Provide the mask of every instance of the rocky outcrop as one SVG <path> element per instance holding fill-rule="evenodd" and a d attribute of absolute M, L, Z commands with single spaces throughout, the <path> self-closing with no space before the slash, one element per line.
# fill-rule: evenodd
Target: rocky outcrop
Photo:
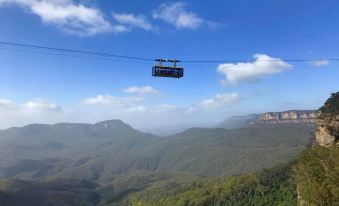
<path fill-rule="evenodd" d="M 315 133 L 315 140 L 317 145 L 324 146 L 328 146 L 339 143 L 338 142 L 339 136 L 339 115 L 335 115 L 337 116 L 320 118 L 317 121 L 317 129 Z"/>
<path fill-rule="evenodd" d="M 250 125 L 255 126 L 273 125 L 288 124 L 315 124 L 316 120 L 316 111 L 312 110 L 289 110 L 291 111 L 277 112 L 271 112 L 265 113 L 260 115 L 259 118 L 251 122 Z"/>

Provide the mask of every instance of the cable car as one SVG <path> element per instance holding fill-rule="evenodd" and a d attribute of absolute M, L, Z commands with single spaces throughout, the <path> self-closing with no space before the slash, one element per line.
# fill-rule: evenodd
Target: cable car
<path fill-rule="evenodd" d="M 158 64 L 152 67 L 152 76 L 159 77 L 166 77 L 175 78 L 179 78 L 183 77 L 183 68 L 181 67 L 177 67 L 176 64 L 177 62 L 181 62 L 179 60 L 159 59 L 154 60 L 158 62 Z M 166 66 L 162 64 L 164 62 L 169 62 L 173 63 L 173 66 Z"/>

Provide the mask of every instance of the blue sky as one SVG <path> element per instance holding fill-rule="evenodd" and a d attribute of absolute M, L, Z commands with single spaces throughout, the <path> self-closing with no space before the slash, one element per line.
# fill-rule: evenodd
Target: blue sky
<path fill-rule="evenodd" d="M 0 0 L 0 41 L 21 43 L 79 50 L 94 51 L 149 58 L 176 58 L 182 60 L 226 60 L 220 63 L 181 63 L 185 68 L 185 77 L 181 79 L 152 78 L 151 73 L 152 62 L 130 61 L 90 56 L 73 56 L 0 45 L 0 128 L 22 125 L 35 122 L 44 123 L 67 122 L 91 122 L 119 118 L 138 128 L 185 124 L 190 125 L 213 125 L 230 116 L 269 111 L 278 111 L 290 109 L 317 109 L 331 93 L 338 90 L 339 83 L 338 78 L 339 74 L 338 63 L 334 61 L 294 62 L 286 62 L 282 59 L 309 59 L 338 58 L 339 38 L 339 2 L 334 0 L 316 1 L 299 0 L 271 1 L 266 0 L 250 1 L 229 1 L 211 0 L 207 2 L 202 0 L 188 1 L 122 1 L 86 0 L 82 1 L 70 0 Z M 228 62 L 227 60 L 248 60 L 253 62 Z"/>

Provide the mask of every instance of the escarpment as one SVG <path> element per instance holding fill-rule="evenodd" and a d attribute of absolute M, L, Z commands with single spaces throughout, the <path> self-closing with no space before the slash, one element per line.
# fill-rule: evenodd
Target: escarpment
<path fill-rule="evenodd" d="M 251 125 L 256 126 L 270 125 L 291 124 L 314 124 L 316 121 L 316 111 L 312 110 L 288 110 L 290 111 L 278 112 L 268 112 L 260 115 L 255 121 L 251 122 Z"/>

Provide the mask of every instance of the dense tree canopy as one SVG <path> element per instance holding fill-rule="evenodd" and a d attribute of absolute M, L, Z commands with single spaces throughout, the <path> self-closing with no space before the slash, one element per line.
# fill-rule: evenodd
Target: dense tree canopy
<path fill-rule="evenodd" d="M 327 100 L 324 104 L 320 109 L 321 113 L 321 117 L 331 116 L 335 116 L 339 114 L 339 92 L 335 92 L 337 93 L 332 93 L 330 98 L 328 99 Z"/>
<path fill-rule="evenodd" d="M 165 181 L 155 185 L 147 190 L 138 194 L 133 198 L 132 203 L 133 206 L 170 206 L 174 205 L 179 206 L 215 206 L 248 205 L 256 205 L 260 206 L 273 205 L 284 205 L 289 206 L 297 204 L 297 199 L 296 186 L 291 177 L 291 164 L 281 166 L 268 170 L 264 170 L 260 173 L 247 175 L 221 178 L 214 179 L 206 178 L 201 180 L 188 183 L 186 182 L 181 183 Z"/>

